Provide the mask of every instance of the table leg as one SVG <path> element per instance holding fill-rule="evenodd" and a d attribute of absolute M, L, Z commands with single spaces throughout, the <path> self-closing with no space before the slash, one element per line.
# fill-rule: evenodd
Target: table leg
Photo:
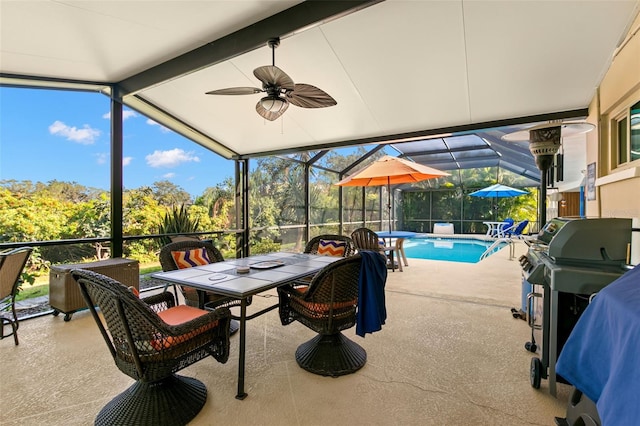
<path fill-rule="evenodd" d="M 400 272 L 403 272 L 403 261 L 401 251 L 402 245 L 399 238 L 396 238 L 395 243 L 393 246 L 394 248 L 394 252 L 398 260 L 398 268 Z M 390 246 L 391 244 L 391 239 L 390 241 Z"/>
<path fill-rule="evenodd" d="M 396 250 L 392 244 L 392 240 L 393 239 L 389 238 L 389 244 L 386 243 L 385 239 L 383 239 L 384 243 L 386 247 L 389 247 L 389 255 L 387 256 L 390 260 L 392 268 L 392 272 L 395 272 L 395 265 L 394 254 Z M 401 270 L 401 266 L 400 264 L 400 268 Z"/>
<path fill-rule="evenodd" d="M 241 305 L 239 336 L 239 352 L 238 375 L 238 387 L 236 399 L 242 400 L 246 398 L 247 394 L 244 389 L 245 365 L 246 337 L 246 313 L 247 301 L 244 297 L 241 301 Z"/>
<path fill-rule="evenodd" d="M 408 262 L 403 248 L 404 238 L 398 238 L 396 241 L 396 246 L 399 253 L 399 259 L 401 256 L 401 260 L 404 262 L 404 266 L 408 266 Z"/>

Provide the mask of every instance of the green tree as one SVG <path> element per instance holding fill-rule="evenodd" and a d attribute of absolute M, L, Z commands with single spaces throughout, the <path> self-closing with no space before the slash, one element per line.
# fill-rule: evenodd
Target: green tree
<path fill-rule="evenodd" d="M 226 228 L 232 225 L 235 216 L 234 211 L 235 199 L 233 189 L 233 184 L 230 178 L 226 178 L 224 182 L 213 187 L 209 187 L 204 190 L 203 194 L 197 197 L 194 204 L 205 207 L 208 215 L 214 223 L 218 223 L 220 228 Z"/>
<path fill-rule="evenodd" d="M 110 197 L 108 193 L 102 192 L 97 198 L 75 205 L 74 212 L 69 221 L 76 224 L 77 233 L 76 238 L 109 237 L 111 224 L 110 215 Z M 98 260 L 103 259 L 108 257 L 108 251 L 106 246 L 100 242 L 94 243 L 95 255 Z"/>
<path fill-rule="evenodd" d="M 182 205 L 183 204 L 191 204 L 191 195 L 179 186 L 169 181 L 166 180 L 154 182 L 152 187 L 153 191 L 153 196 L 158 203 L 158 204 L 169 207 Z"/>
<path fill-rule="evenodd" d="M 153 195 L 151 188 L 147 187 L 141 187 L 137 189 L 125 191 L 123 195 L 123 230 L 124 234 L 129 236 L 142 235 L 151 235 L 156 233 L 166 207 L 160 205 Z M 155 240 L 144 239 L 129 241 L 125 247 L 125 255 L 142 261 L 157 260 L 155 252 L 159 247 L 159 242 Z"/>

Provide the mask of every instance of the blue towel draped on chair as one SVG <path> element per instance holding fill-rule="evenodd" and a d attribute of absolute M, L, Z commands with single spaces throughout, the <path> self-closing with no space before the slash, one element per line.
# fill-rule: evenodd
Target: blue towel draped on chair
<path fill-rule="evenodd" d="M 362 262 L 359 280 L 359 284 L 358 307 L 356 319 L 356 334 L 362 337 L 367 333 L 372 333 L 381 329 L 386 319 L 386 311 L 384 287 L 386 282 L 387 275 L 386 260 L 379 252 L 363 250 L 359 252 L 362 257 Z"/>

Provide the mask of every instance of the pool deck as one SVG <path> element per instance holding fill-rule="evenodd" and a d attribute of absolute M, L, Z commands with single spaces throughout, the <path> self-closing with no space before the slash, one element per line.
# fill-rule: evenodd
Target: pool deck
<path fill-rule="evenodd" d="M 315 334 L 299 323 L 282 326 L 275 311 L 248 322 L 246 388 L 250 395 L 243 401 L 235 400 L 238 336 L 231 337 L 231 357 L 225 365 L 208 358 L 182 370 L 181 374 L 195 377 L 204 382 L 209 392 L 205 407 L 190 424 L 263 425 L 270 426 L 357 425 L 551 425 L 555 416 L 564 417 L 570 388 L 559 383 L 558 399 L 549 395 L 547 380 L 536 390 L 529 385 L 529 366 L 533 355 L 524 349 L 524 343 L 530 340 L 531 330 L 524 321 L 512 317 L 510 307 L 520 307 L 521 275 L 518 260 L 509 259 L 508 249 L 501 251 L 476 264 L 410 259 L 403 272 L 389 272 L 386 287 L 387 320 L 381 331 L 362 338 L 355 335 L 355 327 L 343 333 L 365 348 L 368 356 L 366 365 L 355 374 L 334 378 L 317 376 L 300 369 L 294 358 L 295 348 Z M 14 346 L 11 338 L 0 341 L 0 375 L 4 391 L 0 419 L 1 425 L 88 425 L 107 402 L 131 384 L 132 380 L 117 369 L 89 313 L 77 312 L 69 323 L 50 315 L 23 321 L 19 328 L 20 346 Z M 274 291 L 254 298 L 251 312 L 276 301 Z M 525 243 L 516 242 L 516 257 L 526 252 Z"/>

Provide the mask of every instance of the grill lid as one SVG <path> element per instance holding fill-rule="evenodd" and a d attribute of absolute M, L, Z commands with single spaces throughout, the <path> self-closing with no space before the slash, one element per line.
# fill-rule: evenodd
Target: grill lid
<path fill-rule="evenodd" d="M 588 266 L 619 265 L 625 263 L 627 247 L 631 240 L 631 219 L 613 218 L 556 218 L 549 222 L 543 229 L 540 239 L 542 242 L 551 235 L 547 255 L 557 263 L 578 264 L 583 263 Z"/>

